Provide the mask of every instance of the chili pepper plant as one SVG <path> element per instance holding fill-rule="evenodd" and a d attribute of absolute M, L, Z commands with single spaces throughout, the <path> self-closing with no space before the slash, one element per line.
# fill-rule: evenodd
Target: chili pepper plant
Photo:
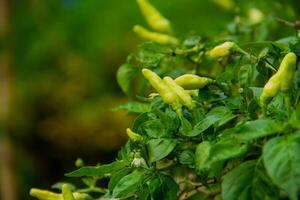
<path fill-rule="evenodd" d="M 85 167 L 81 159 L 76 161 L 77 170 L 64 174 L 68 177 L 76 177 L 81 179 L 85 186 L 78 188 L 69 183 L 58 183 L 53 187 L 63 192 L 53 192 L 32 188 L 31 195 L 41 200 L 118 199 L 166 200 L 201 199 L 222 199 L 226 200 L 245 199 L 287 199 L 297 200 L 299 196 L 300 180 L 300 69 L 299 65 L 300 45 L 299 22 L 277 23 L 276 18 L 267 14 L 256 8 L 248 8 L 250 15 L 238 14 L 228 28 L 218 35 L 208 36 L 189 34 L 181 38 L 174 36 L 170 22 L 161 13 L 146 0 L 137 0 L 140 8 L 151 30 L 138 25 L 133 28 L 136 34 L 145 40 L 138 48 L 136 52 L 129 55 L 125 64 L 120 67 L 117 73 L 117 80 L 122 90 L 128 96 L 129 102 L 118 106 L 116 110 L 123 109 L 136 116 L 132 126 L 126 129 L 129 139 L 119 152 L 113 163 Z M 107 184 L 100 187 L 98 183 L 102 179 L 107 180 Z"/>

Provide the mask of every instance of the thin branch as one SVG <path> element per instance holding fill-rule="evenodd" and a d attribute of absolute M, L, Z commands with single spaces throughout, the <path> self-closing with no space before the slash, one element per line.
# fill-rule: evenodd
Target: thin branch
<path fill-rule="evenodd" d="M 276 18 L 276 21 L 280 24 L 287 26 L 293 27 L 295 30 L 299 30 L 300 28 L 300 22 L 299 20 L 294 22 L 288 21 L 284 19 L 278 18 Z"/>

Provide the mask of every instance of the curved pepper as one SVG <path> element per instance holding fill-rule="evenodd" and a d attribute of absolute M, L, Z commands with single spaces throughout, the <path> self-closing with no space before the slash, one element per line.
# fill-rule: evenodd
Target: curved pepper
<path fill-rule="evenodd" d="M 51 192 L 51 191 L 44 190 L 33 188 L 30 191 L 30 195 L 40 200 L 65 200 L 63 196 L 63 194 Z M 74 192 L 73 195 L 74 199 L 77 200 L 92 200 L 92 197 L 90 195 L 83 193 Z"/>
<path fill-rule="evenodd" d="M 62 195 L 58 193 L 51 192 L 46 190 L 42 190 L 33 188 L 30 191 L 30 195 L 41 200 L 63 200 Z"/>
<path fill-rule="evenodd" d="M 264 105 L 270 101 L 274 96 L 276 96 L 279 91 L 285 92 L 289 91 L 292 85 L 295 74 L 297 57 L 294 53 L 291 52 L 286 55 L 283 59 L 278 70 L 268 81 L 265 85 L 263 89 L 262 93 L 260 97 L 260 105 Z"/>
<path fill-rule="evenodd" d="M 275 96 L 276 96 L 280 88 L 280 82 L 278 80 L 278 75 L 277 77 L 276 74 L 272 76 L 265 85 L 263 89 L 262 93 L 260 97 L 260 103 L 261 105 L 265 105 L 267 103 Z"/>
<path fill-rule="evenodd" d="M 296 54 L 291 52 L 286 55 L 282 61 L 277 73 L 276 74 L 281 77 L 279 81 L 281 82 L 281 85 L 280 90 L 283 92 L 287 92 L 291 87 L 292 86 L 296 70 L 296 66 L 297 58 Z"/>
<path fill-rule="evenodd" d="M 137 2 L 148 24 L 155 30 L 161 32 L 171 32 L 171 26 L 169 20 L 162 16 L 162 15 L 154 6 L 150 4 L 148 0 L 137 0 Z"/>
<path fill-rule="evenodd" d="M 67 184 L 63 184 L 62 189 L 62 195 L 64 200 L 75 200 L 75 199 L 71 190 L 70 186 Z"/>
<path fill-rule="evenodd" d="M 200 89 L 204 87 L 208 84 L 213 82 L 213 80 L 209 78 L 203 77 L 197 76 L 199 75 L 189 74 L 185 74 L 175 79 L 175 81 L 177 84 L 185 89 L 189 90 Z"/>
<path fill-rule="evenodd" d="M 234 42 L 226 41 L 228 42 L 225 42 L 221 44 L 216 46 L 211 50 L 209 52 L 210 57 L 214 58 L 215 59 L 221 57 L 228 56 L 236 45 Z"/>
<path fill-rule="evenodd" d="M 130 139 L 130 140 L 135 141 L 142 141 L 143 140 L 142 136 L 134 132 L 129 128 L 126 129 L 127 134 Z"/>
<path fill-rule="evenodd" d="M 177 96 L 166 84 L 157 74 L 148 69 L 142 69 L 142 72 L 144 76 L 157 91 L 160 95 L 165 103 L 170 104 L 172 104 L 178 101 L 178 97 Z"/>
<path fill-rule="evenodd" d="M 155 32 L 152 32 L 139 25 L 135 25 L 133 29 L 136 34 L 142 38 L 146 40 L 150 40 L 161 44 L 168 45 L 166 44 L 176 45 L 179 43 L 177 39 L 176 38 L 169 35 Z"/>
<path fill-rule="evenodd" d="M 173 92 L 177 94 L 180 98 L 182 103 L 190 109 L 193 109 L 195 106 L 195 104 L 192 99 L 188 92 L 185 91 L 184 88 L 183 88 L 176 83 L 172 78 L 168 77 L 164 77 L 164 82 L 170 87 Z"/>

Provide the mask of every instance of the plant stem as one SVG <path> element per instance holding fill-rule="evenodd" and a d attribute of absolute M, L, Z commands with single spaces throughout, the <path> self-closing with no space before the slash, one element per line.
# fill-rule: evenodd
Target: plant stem
<path fill-rule="evenodd" d="M 93 193 L 91 192 L 100 193 L 106 193 L 107 191 L 107 189 L 101 188 L 92 187 L 90 188 L 86 188 L 77 190 L 77 192 L 82 193 Z"/>

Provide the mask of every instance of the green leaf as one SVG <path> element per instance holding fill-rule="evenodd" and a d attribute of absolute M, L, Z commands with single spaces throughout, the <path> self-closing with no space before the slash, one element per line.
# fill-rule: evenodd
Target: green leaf
<path fill-rule="evenodd" d="M 253 70 L 252 66 L 248 64 L 249 65 L 243 65 L 240 69 L 238 75 L 238 79 L 241 87 L 246 88 L 248 88 L 250 85 L 252 81 L 253 75 Z"/>
<path fill-rule="evenodd" d="M 157 67 L 161 60 L 164 56 L 164 48 L 160 45 L 156 43 L 152 42 L 146 42 L 139 46 L 139 48 L 138 57 L 140 62 L 143 63 L 144 67 Z"/>
<path fill-rule="evenodd" d="M 215 127 L 221 126 L 223 125 L 235 117 L 228 108 L 221 106 L 222 107 L 217 107 L 212 109 L 211 111 L 207 113 L 205 118 L 195 125 L 194 129 L 191 131 L 186 133 L 185 136 L 193 137 L 194 136 L 198 135 L 213 125 L 215 125 Z"/>
<path fill-rule="evenodd" d="M 195 158 L 195 165 L 196 173 L 202 177 L 207 178 L 205 177 L 210 177 L 217 176 L 220 171 L 224 161 L 240 156 L 246 153 L 248 149 L 248 145 L 246 144 L 241 143 L 238 141 L 231 138 L 230 140 L 221 140 L 214 144 L 209 143 L 211 142 L 205 141 L 203 142 L 198 145 L 196 149 Z"/>
<path fill-rule="evenodd" d="M 259 103 L 259 99 L 261 95 L 263 88 L 259 87 L 250 87 L 251 91 L 252 89 L 253 96 L 257 103 L 258 101 Z"/>
<path fill-rule="evenodd" d="M 294 110 L 289 120 L 289 124 L 294 128 L 296 128 L 300 129 L 300 104 L 298 104 L 297 108 Z"/>
<path fill-rule="evenodd" d="M 139 190 L 137 194 L 138 200 L 149 200 L 150 196 L 150 193 L 147 185 L 145 183 L 142 188 Z M 137 198 L 132 198 L 132 200 L 134 200 Z"/>
<path fill-rule="evenodd" d="M 139 132 L 140 127 L 142 126 L 144 122 L 149 120 L 149 118 L 148 113 L 143 113 L 139 115 L 135 118 L 135 119 L 133 123 L 133 128 L 131 129 L 135 132 Z"/>
<path fill-rule="evenodd" d="M 225 71 L 218 76 L 216 81 L 219 83 L 224 83 L 231 84 L 232 79 L 234 79 L 234 72 L 237 65 L 235 64 L 237 63 L 232 62 L 230 63 L 226 66 L 226 67 Z"/>
<path fill-rule="evenodd" d="M 211 150 L 212 146 L 209 141 L 204 141 L 197 146 L 195 154 L 195 168 L 196 174 L 200 176 L 201 178 L 205 179 L 210 177 L 214 177 L 220 175 L 220 171 L 222 167 L 223 163 L 222 161 L 217 162 L 213 163 L 213 165 L 207 162 L 211 156 Z"/>
<path fill-rule="evenodd" d="M 279 93 L 279 94 L 275 96 L 267 106 L 267 109 L 268 113 L 274 114 L 277 119 L 285 119 L 285 104 L 284 97 L 282 93 Z"/>
<path fill-rule="evenodd" d="M 228 136 L 230 137 L 233 136 L 237 137 L 238 139 L 245 140 L 251 140 L 256 139 L 280 132 L 282 129 L 282 124 L 279 122 L 271 119 L 265 118 L 255 120 L 251 121 L 247 121 L 246 123 L 239 125 L 231 129 L 229 129 L 225 130 L 221 137 Z"/>
<path fill-rule="evenodd" d="M 143 184 L 143 183 L 145 172 L 141 171 L 135 171 L 130 174 L 123 177 L 116 185 L 113 191 L 112 196 L 115 198 L 127 198 L 134 195 Z"/>
<path fill-rule="evenodd" d="M 226 107 L 231 110 L 238 110 L 238 109 L 242 110 L 242 108 L 244 105 L 244 98 L 243 100 L 242 96 L 238 95 L 239 96 L 231 96 L 227 98 L 225 104 L 226 102 Z"/>
<path fill-rule="evenodd" d="M 290 45 L 292 43 L 298 40 L 298 38 L 294 36 L 288 36 L 290 37 L 286 37 L 281 39 L 274 42 L 272 42 L 272 44 L 284 51 L 289 51 Z"/>
<path fill-rule="evenodd" d="M 152 139 L 148 141 L 147 146 L 150 162 L 154 162 L 160 160 L 164 158 L 172 152 L 176 145 L 176 141 L 172 139 Z"/>
<path fill-rule="evenodd" d="M 211 90 L 207 91 L 204 90 L 202 91 L 198 94 L 198 97 L 196 97 L 198 102 L 204 102 L 202 101 L 209 102 L 217 102 L 223 100 L 227 98 L 223 92 Z"/>
<path fill-rule="evenodd" d="M 191 124 L 185 117 L 181 116 L 180 118 L 181 124 L 181 129 L 180 131 L 182 135 L 187 135 L 191 134 L 188 132 L 192 131 L 193 128 Z"/>
<path fill-rule="evenodd" d="M 250 199 L 248 200 L 254 199 L 252 200 L 259 199 L 265 199 L 274 200 L 278 199 L 278 190 L 272 183 L 265 170 L 262 161 L 251 160 L 245 162 L 241 164 L 225 175 L 224 180 L 222 183 L 222 196 L 224 200 L 238 200 L 242 199 L 245 200 Z"/>
<path fill-rule="evenodd" d="M 166 110 L 164 112 L 160 110 L 159 109 L 155 110 L 155 114 L 157 115 L 164 125 L 169 133 L 167 134 L 170 135 L 170 132 L 175 131 L 177 131 L 178 127 L 179 127 L 180 123 L 179 117 L 177 116 L 176 112 L 175 112 L 171 109 L 170 108 L 166 108 Z"/>
<path fill-rule="evenodd" d="M 298 191 L 300 187 L 300 132 L 290 135 L 273 138 L 266 143 L 263 149 L 263 157 L 265 166 L 268 173 L 272 179 L 274 183 L 280 187 L 292 200 L 297 200 Z"/>
<path fill-rule="evenodd" d="M 148 185 L 150 192 L 152 198 L 156 200 L 156 199 L 171 200 L 176 200 L 178 189 L 179 191 L 179 188 L 177 184 L 171 177 L 166 175 L 160 174 L 159 176 L 149 181 Z"/>
<path fill-rule="evenodd" d="M 88 167 L 83 167 L 79 169 L 69 173 L 65 174 L 65 176 L 69 177 L 73 177 L 92 176 L 98 176 L 100 177 L 106 175 L 104 174 L 108 174 L 116 172 L 125 167 L 126 167 L 127 163 L 123 161 L 116 161 L 109 164 L 102 165 L 93 167 L 86 166 Z"/>
<path fill-rule="evenodd" d="M 122 90 L 126 95 L 130 96 L 131 94 L 131 86 L 133 77 L 138 73 L 138 68 L 137 68 L 131 64 L 125 63 L 127 64 L 124 64 L 118 69 L 117 74 L 117 81 Z"/>
<path fill-rule="evenodd" d="M 150 104 L 146 103 L 139 102 L 135 101 L 130 101 L 132 102 L 129 102 L 119 105 L 112 109 L 115 111 L 121 110 L 125 110 L 131 113 L 142 113 L 149 112 L 150 110 Z"/>
<path fill-rule="evenodd" d="M 183 45 L 187 47 L 191 48 L 200 43 L 201 39 L 201 37 L 197 35 L 193 35 L 188 37 L 183 41 Z"/>
<path fill-rule="evenodd" d="M 165 137 L 169 135 L 168 130 L 165 126 L 166 125 L 163 120 L 158 119 L 154 119 L 156 120 L 152 120 L 146 121 L 143 125 L 143 129 L 150 138 L 158 138 Z"/>
<path fill-rule="evenodd" d="M 108 188 L 110 191 L 114 191 L 113 190 L 118 182 L 132 170 L 129 168 L 124 168 L 113 174 L 112 175 L 108 184 Z"/>
<path fill-rule="evenodd" d="M 259 159 L 254 170 L 254 173 L 252 183 L 252 195 L 253 199 L 264 199 L 275 200 L 279 198 L 279 191 L 278 187 L 274 185 L 271 179 L 267 173 L 263 162 L 263 159 Z"/>
<path fill-rule="evenodd" d="M 194 165 L 194 153 L 190 150 L 186 150 L 182 152 L 181 152 L 178 157 L 179 162 L 182 164 L 191 166 Z"/>

